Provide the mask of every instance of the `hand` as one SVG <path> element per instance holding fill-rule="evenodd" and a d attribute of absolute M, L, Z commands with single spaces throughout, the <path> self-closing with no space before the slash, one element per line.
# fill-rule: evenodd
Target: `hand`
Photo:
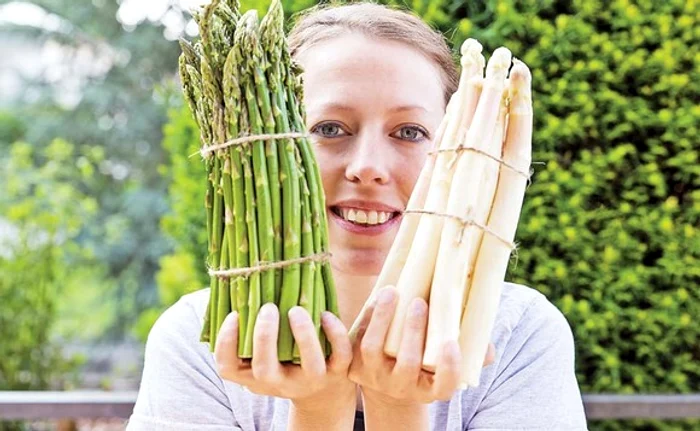
<path fill-rule="evenodd" d="M 392 358 L 385 354 L 383 349 L 397 300 L 397 293 L 394 287 L 386 287 L 379 292 L 376 303 L 369 308 L 365 321 L 360 324 L 357 338 L 353 347 L 353 358 L 348 378 L 361 386 L 364 398 L 387 404 L 402 405 L 418 403 L 430 403 L 437 400 L 449 400 L 460 384 L 461 353 L 457 341 L 446 343 L 440 356 L 434 374 L 422 369 L 423 350 L 427 326 L 428 306 L 424 299 L 417 298 L 412 302 L 406 320 L 402 339 L 396 359 Z M 490 345 L 484 364 L 488 365 L 494 361 L 495 349 Z"/>
<path fill-rule="evenodd" d="M 294 307 L 289 313 L 290 325 L 300 353 L 301 365 L 283 364 L 278 361 L 277 344 L 279 321 L 279 312 L 274 304 L 268 303 L 261 308 L 255 324 L 253 343 L 253 357 L 251 361 L 244 361 L 238 357 L 238 316 L 236 312 L 230 313 L 224 321 L 217 338 L 215 349 L 215 360 L 222 378 L 239 384 L 258 394 L 286 398 L 292 401 L 297 409 L 309 411 L 329 408 L 329 400 L 336 400 L 340 402 L 353 401 L 353 411 L 356 398 L 356 386 L 346 378 L 352 355 L 352 347 L 346 329 L 340 320 L 332 313 L 324 312 L 322 316 L 322 327 L 332 347 L 332 353 L 329 359 L 325 359 L 311 318 L 307 311 L 300 307 Z"/>

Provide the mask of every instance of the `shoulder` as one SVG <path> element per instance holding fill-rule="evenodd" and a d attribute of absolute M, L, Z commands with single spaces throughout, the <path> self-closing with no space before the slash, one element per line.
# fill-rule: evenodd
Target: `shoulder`
<path fill-rule="evenodd" d="M 188 333 L 197 330 L 201 330 L 203 323 L 209 298 L 210 289 L 206 288 L 183 295 L 179 300 L 169 307 L 160 315 L 149 334 L 149 338 L 155 335 L 162 335 L 162 332 L 172 332 L 177 329 L 179 333 L 183 330 Z"/>
<path fill-rule="evenodd" d="M 575 354 L 573 334 L 566 318 L 543 294 L 529 287 L 512 283 L 504 283 L 497 316 L 491 339 L 496 348 L 496 358 L 494 363 L 483 370 L 480 388 L 468 388 L 463 399 L 469 406 L 464 406 L 470 429 L 548 429 L 577 430 L 586 429 L 585 418 L 581 396 L 575 374 Z"/>
<path fill-rule="evenodd" d="M 499 311 L 498 323 L 504 324 L 505 323 L 521 322 L 523 316 L 541 316 L 545 318 L 556 320 L 563 317 L 560 311 L 540 292 L 530 287 L 516 283 L 504 282 L 502 289 Z"/>
<path fill-rule="evenodd" d="M 538 374 L 549 379 L 553 378 L 551 374 L 562 370 L 573 377 L 575 352 L 573 335 L 570 325 L 561 311 L 541 293 L 529 287 L 512 283 L 504 283 L 499 310 L 491 338 L 496 348 L 496 359 L 493 365 L 484 369 L 483 380 L 489 384 L 489 390 L 491 394 L 507 381 L 507 387 L 513 387 L 512 377 L 527 379 L 528 384 L 533 384 L 532 378 L 537 378 Z"/>
<path fill-rule="evenodd" d="M 187 357 L 198 360 L 199 364 L 208 364 L 213 365 L 213 356 L 210 351 L 208 343 L 202 342 L 200 338 L 209 299 L 210 288 L 205 288 L 184 295 L 176 302 L 163 311 L 154 324 L 149 333 L 146 344 L 146 355 L 151 350 L 162 349 L 171 350 L 176 356 Z"/>
<path fill-rule="evenodd" d="M 523 285 L 512 283 L 504 283 L 501 296 L 498 315 L 495 324 L 492 340 L 505 351 L 509 344 L 511 346 L 526 341 L 534 335 L 538 338 L 548 338 L 555 335 L 558 340 L 563 341 L 573 338 L 569 323 L 559 309 L 547 299 L 545 295 L 534 289 Z"/>
<path fill-rule="evenodd" d="M 148 361 L 155 358 L 172 359 L 187 362 L 196 367 L 212 367 L 214 358 L 209 353 L 208 344 L 201 342 L 200 337 L 209 296 L 209 289 L 203 289 L 182 296 L 178 301 L 166 309 L 158 318 L 151 329 L 146 342 L 145 361 L 148 366 Z"/>
<path fill-rule="evenodd" d="M 127 430 L 164 430 L 207 429 L 216 430 L 231 429 L 231 424 L 235 424 L 230 400 L 223 381 L 218 375 L 213 357 L 209 350 L 208 344 L 200 342 L 200 335 L 203 324 L 203 314 L 208 301 L 209 291 L 205 289 L 184 296 L 160 315 L 149 333 L 145 348 L 143 371 L 137 400 Z"/>

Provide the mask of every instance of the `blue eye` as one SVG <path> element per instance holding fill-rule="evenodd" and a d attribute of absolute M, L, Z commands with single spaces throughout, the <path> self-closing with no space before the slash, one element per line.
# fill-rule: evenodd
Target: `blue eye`
<path fill-rule="evenodd" d="M 426 130 L 419 126 L 412 125 L 410 126 L 405 126 L 401 127 L 398 131 L 398 137 L 395 133 L 390 136 L 403 140 L 413 142 L 419 142 L 423 140 L 428 138 L 428 134 Z"/>
<path fill-rule="evenodd" d="M 311 129 L 311 133 L 318 134 L 324 138 L 333 138 L 347 135 L 341 127 L 337 123 L 331 122 L 324 122 L 326 123 L 321 123 Z"/>

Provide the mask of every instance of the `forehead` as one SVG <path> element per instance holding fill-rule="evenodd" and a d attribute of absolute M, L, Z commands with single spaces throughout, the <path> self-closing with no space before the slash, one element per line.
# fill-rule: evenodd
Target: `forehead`
<path fill-rule="evenodd" d="M 400 105 L 417 105 L 430 112 L 443 110 L 443 89 L 440 72 L 437 65 L 416 49 L 404 43 L 371 38 L 357 34 L 348 34 L 324 41 L 305 50 L 298 59 L 304 70 L 303 74 L 305 101 L 307 108 L 326 103 L 362 104 L 375 106 Z"/>

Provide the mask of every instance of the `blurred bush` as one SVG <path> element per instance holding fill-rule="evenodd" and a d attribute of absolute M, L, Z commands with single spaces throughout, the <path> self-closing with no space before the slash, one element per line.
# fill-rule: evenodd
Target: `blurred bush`
<path fill-rule="evenodd" d="M 103 157 L 102 150 L 87 147 L 79 148 L 61 139 L 56 139 L 40 150 L 21 140 L 7 145 L 7 150 L 0 153 L 0 172 L 4 173 L 0 186 L 0 305 L 0 390 L 25 390 L 66 389 L 78 384 L 79 378 L 73 373 L 83 358 L 70 356 L 61 349 L 64 343 L 99 333 L 111 324 L 114 312 L 104 297 L 109 295 L 113 284 L 106 281 L 105 269 L 94 256 L 91 245 L 79 242 L 91 225 L 96 224 L 97 203 L 89 194 L 97 178 L 96 166 Z M 0 429 L 19 429 L 18 423 L 4 423 Z"/>
<path fill-rule="evenodd" d="M 164 309 L 178 300 L 183 294 L 199 289 L 208 284 L 205 268 L 207 244 L 206 239 L 206 222 L 203 211 L 206 177 L 204 166 L 198 152 L 200 147 L 199 138 L 199 130 L 188 109 L 183 105 L 181 96 L 180 103 L 172 106 L 168 113 L 168 121 L 163 130 L 163 145 L 168 157 L 167 162 L 159 167 L 160 172 L 168 182 L 168 203 L 172 211 L 161 218 L 161 230 L 175 244 L 173 252 L 161 257 L 156 278 L 160 306 L 152 307 L 143 312 L 134 328 L 133 333 L 144 342 L 152 325 Z M 163 91 L 175 91 L 180 95 L 178 87 Z"/>
<path fill-rule="evenodd" d="M 572 326 L 576 338 L 577 372 L 582 391 L 596 393 L 688 393 L 700 389 L 700 328 L 695 321 L 700 312 L 700 141 L 697 130 L 700 123 L 700 55 L 698 51 L 700 7 L 697 2 L 616 1 L 507 1 L 489 2 L 478 20 L 462 19 L 455 36 L 462 41 L 467 34 L 483 42 L 488 53 L 500 45 L 507 46 L 533 70 L 535 122 L 534 147 L 535 173 L 527 194 L 518 233 L 519 251 L 508 277 L 542 291 L 563 311 Z M 669 422 L 635 421 L 591 423 L 593 430 L 700 430 L 700 421 Z"/>
<path fill-rule="evenodd" d="M 577 374 L 582 390 L 591 393 L 687 393 L 700 389 L 700 328 L 695 321 L 700 314 L 700 177 L 698 125 L 700 121 L 700 56 L 698 52 L 700 5 L 691 1 L 517 1 L 511 0 L 460 2 L 449 0 L 413 0 L 407 6 L 452 38 L 455 49 L 469 36 L 482 42 L 487 58 L 499 45 L 507 46 L 532 69 L 535 117 L 533 183 L 528 189 L 518 234 L 519 248 L 507 278 L 533 287 L 547 295 L 567 317 L 576 336 Z M 175 211 L 162 226 L 179 246 L 176 254 L 167 258 L 187 269 L 186 283 L 196 279 L 200 288 L 207 284 L 200 278 L 204 262 L 203 171 L 198 160 L 185 158 L 199 147 L 195 126 L 184 107 L 171 113 L 164 143 L 171 160 L 169 195 Z M 591 423 L 591 430 L 700 430 L 700 421 L 604 421 Z M 166 306 L 186 287 L 169 277 L 158 278 Z M 286 13 L 292 13 L 308 5 L 285 1 Z"/>
<path fill-rule="evenodd" d="M 111 324 L 98 335 L 103 342 L 124 340 L 138 313 L 157 302 L 155 275 L 160 257 L 171 249 L 158 227 L 161 216 L 168 211 L 165 201 L 165 183 L 154 167 L 163 162 L 165 154 L 161 151 L 162 127 L 166 120 L 165 100 L 160 100 L 153 87 L 176 76 L 178 47 L 162 21 L 179 22 L 182 11 L 178 2 L 149 2 L 141 8 L 136 1 L 117 1 L 29 0 L 18 2 L 0 1 L 0 50 L 4 57 L 0 69 L 3 82 L 13 87 L 9 94 L 0 91 L 0 106 L 13 112 L 15 121 L 11 123 L 0 114 L 0 138 L 21 132 L 26 142 L 36 149 L 47 147 L 57 136 L 80 148 L 87 146 L 101 148 L 104 156 L 95 167 L 98 174 L 88 194 L 97 202 L 98 222 L 88 226 L 77 240 L 82 244 L 89 244 L 99 261 L 105 264 L 110 279 L 112 296 L 102 298 L 102 303 L 109 303 L 113 310 Z M 124 21 L 125 12 L 134 5 L 143 11 L 143 19 L 137 22 Z"/>

